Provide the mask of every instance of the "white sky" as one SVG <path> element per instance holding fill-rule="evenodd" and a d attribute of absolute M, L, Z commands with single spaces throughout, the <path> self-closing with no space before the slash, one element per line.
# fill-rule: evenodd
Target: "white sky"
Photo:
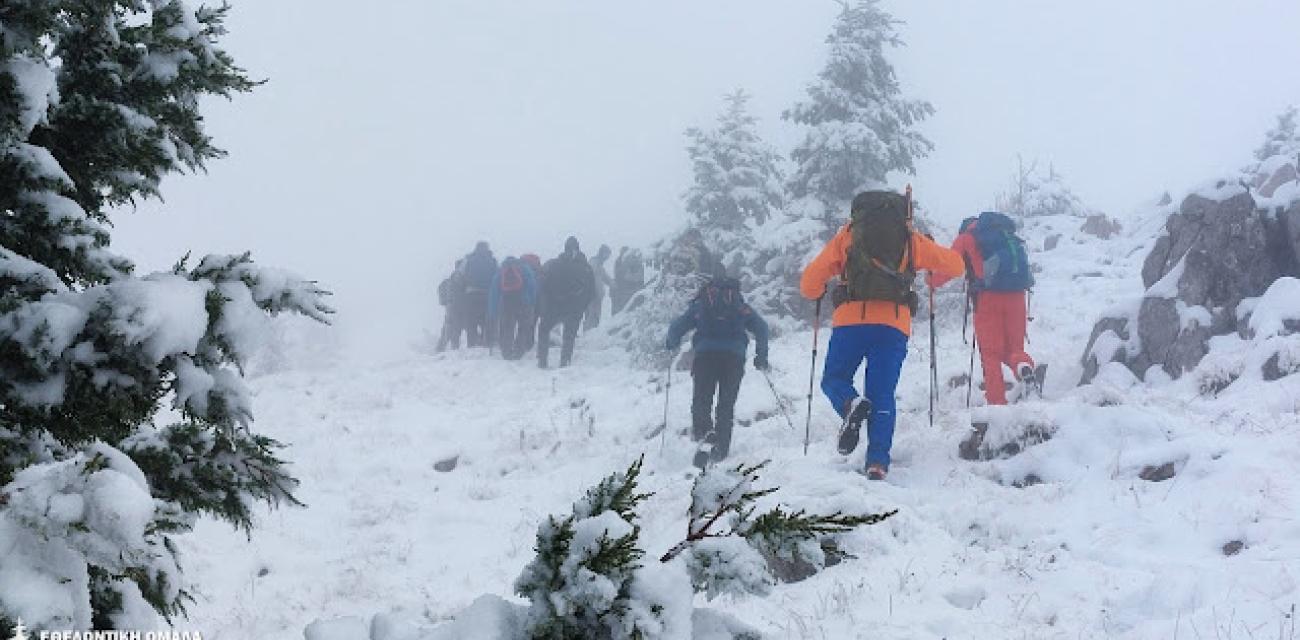
<path fill-rule="evenodd" d="M 271 82 L 252 94 L 209 104 L 209 132 L 231 153 L 204 175 L 168 180 L 165 204 L 151 203 L 119 218 L 115 246 L 147 269 L 166 268 L 184 253 L 254 251 L 254 258 L 319 279 L 337 292 L 345 324 L 403 344 L 421 327 L 438 326 L 433 289 L 453 260 L 484 238 L 502 255 L 532 251 L 553 256 L 572 232 L 592 251 L 597 244 L 644 244 L 682 221 L 678 197 L 690 180 L 681 131 L 713 121 L 725 92 L 739 86 L 754 94 L 753 107 L 769 140 L 785 151 L 799 134 L 778 119 L 820 67 L 824 37 L 838 6 L 828 0 L 659 0 L 655 2 L 597 2 L 593 0 L 388 0 L 358 5 L 337 0 L 235 0 L 225 45 L 242 65 Z M 919 199 L 942 220 L 956 220 L 987 205 L 1009 177 L 1018 153 L 1052 162 L 1086 202 L 1120 216 L 1166 189 L 1178 190 L 1245 161 L 1281 108 L 1300 101 L 1300 3 L 1293 0 L 1094 0 L 1087 2 L 1008 0 L 892 0 L 885 3 L 903 21 L 908 47 L 893 54 L 906 94 L 932 101 L 938 113 L 921 128 L 937 146 L 913 179 Z"/>

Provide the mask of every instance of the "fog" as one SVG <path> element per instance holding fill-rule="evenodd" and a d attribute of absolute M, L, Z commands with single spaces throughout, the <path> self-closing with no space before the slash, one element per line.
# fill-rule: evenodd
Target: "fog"
<path fill-rule="evenodd" d="M 824 38 L 838 5 L 804 0 L 663 0 L 653 3 L 482 0 L 392 1 L 359 5 L 328 0 L 235 0 L 224 46 L 255 76 L 269 81 L 252 94 L 207 104 L 209 131 L 231 156 L 211 163 L 208 174 L 169 179 L 164 185 L 165 203 L 149 202 L 118 217 L 115 247 L 147 269 L 165 268 L 185 253 L 253 251 L 255 258 L 318 279 L 338 293 L 341 326 L 374 353 L 392 353 L 441 321 L 433 289 L 454 261 L 478 240 L 489 240 L 499 256 L 524 252 L 554 255 L 570 233 L 588 246 L 647 243 L 684 221 L 678 198 L 690 179 L 681 132 L 713 121 L 726 91 L 747 88 L 767 139 L 785 151 L 799 134 L 778 118 L 820 68 Z M 911 179 L 919 198 L 942 222 L 954 220 L 988 205 L 1010 177 L 1018 154 L 1053 164 L 1086 203 L 1121 217 L 1167 189 L 1176 191 L 1245 161 L 1281 108 L 1300 101 L 1294 62 L 1300 59 L 1300 3 L 1288 0 L 1233 3 L 1179 0 L 1064 2 L 897 0 L 885 3 L 902 21 L 907 47 L 892 54 L 906 95 L 932 101 L 938 113 L 921 127 L 936 147 Z"/>

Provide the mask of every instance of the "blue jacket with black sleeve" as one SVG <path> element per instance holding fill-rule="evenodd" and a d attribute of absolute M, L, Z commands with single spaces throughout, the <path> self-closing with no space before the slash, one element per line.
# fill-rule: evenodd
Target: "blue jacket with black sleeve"
<path fill-rule="evenodd" d="M 687 331 L 693 331 L 692 344 L 696 352 L 733 352 L 743 359 L 747 353 L 749 334 L 753 334 L 756 345 L 756 355 L 762 360 L 767 360 L 769 331 L 767 323 L 748 304 L 740 303 L 738 310 L 726 324 L 719 325 L 705 317 L 707 304 L 699 298 L 692 301 L 686 312 L 671 323 L 665 346 L 671 351 L 676 351 Z"/>

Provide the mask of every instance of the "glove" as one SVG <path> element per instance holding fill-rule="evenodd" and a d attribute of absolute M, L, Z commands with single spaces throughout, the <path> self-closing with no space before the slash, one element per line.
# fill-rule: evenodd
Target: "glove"
<path fill-rule="evenodd" d="M 755 368 L 761 371 L 767 371 L 770 367 L 767 357 L 768 356 L 760 354 L 755 356 L 753 363 Z"/>

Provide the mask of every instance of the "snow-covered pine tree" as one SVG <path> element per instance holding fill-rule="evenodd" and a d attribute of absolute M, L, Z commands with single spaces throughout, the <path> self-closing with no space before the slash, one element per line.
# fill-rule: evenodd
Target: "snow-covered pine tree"
<path fill-rule="evenodd" d="M 903 45 L 895 26 L 899 23 L 879 5 L 879 0 L 845 0 L 827 41 L 828 60 L 816 80 L 807 87 L 807 99 L 792 106 L 782 117 L 808 128 L 804 138 L 790 154 L 797 167 L 788 184 L 793 198 L 811 200 L 802 207 L 807 213 L 822 219 L 828 228 L 839 227 L 847 216 L 847 205 L 855 194 L 868 188 L 880 188 L 892 172 L 914 173 L 916 161 L 928 155 L 934 145 L 913 128 L 935 111 L 927 101 L 904 99 L 892 64 L 886 59 L 886 49 Z"/>
<path fill-rule="evenodd" d="M 1262 162 L 1279 155 L 1295 156 L 1300 154 L 1300 133 L 1297 129 L 1297 117 L 1300 113 L 1295 106 L 1290 106 L 1279 115 L 1275 126 L 1266 133 L 1264 142 L 1255 152 L 1255 158 Z"/>
<path fill-rule="evenodd" d="M 329 311 L 318 286 L 282 271 L 256 266 L 247 254 L 180 261 L 171 271 L 139 276 L 129 260 L 110 251 L 109 217 L 115 208 L 159 195 L 160 180 L 171 173 L 196 170 L 223 154 L 204 132 L 199 99 L 245 92 L 256 86 L 218 45 L 227 8 L 194 7 L 183 0 L 25 0 L 0 7 L 0 638 L 19 617 L 33 629 L 157 628 L 157 615 L 182 615 L 188 596 L 172 537 L 190 529 L 199 515 L 213 515 L 248 531 L 256 503 L 293 504 L 295 482 L 278 456 L 279 443 L 251 432 L 251 400 L 242 380 L 242 366 L 256 349 L 272 314 L 294 311 L 324 322 Z M 180 422 L 156 427 L 153 420 L 165 403 L 180 411 Z"/>
<path fill-rule="evenodd" d="M 779 213 L 785 203 L 780 168 L 781 157 L 773 148 L 762 141 L 756 130 L 756 120 L 748 111 L 747 104 L 750 97 L 742 88 L 725 96 L 726 106 L 714 129 L 689 128 L 686 133 L 689 140 L 687 149 L 693 168 L 694 181 L 684 196 L 686 209 L 697 228 L 745 234 L 751 225 L 761 225 Z M 725 253 L 726 247 L 717 247 Z"/>

